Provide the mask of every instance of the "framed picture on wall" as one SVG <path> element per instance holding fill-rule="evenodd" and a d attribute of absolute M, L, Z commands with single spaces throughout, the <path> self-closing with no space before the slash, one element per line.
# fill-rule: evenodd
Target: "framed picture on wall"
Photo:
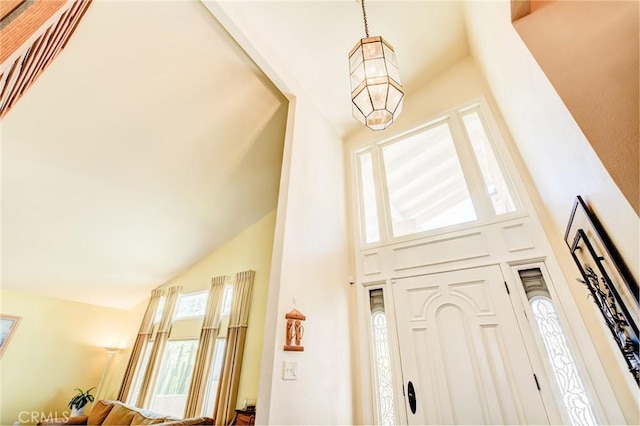
<path fill-rule="evenodd" d="M 9 315 L 0 314 L 0 358 L 8 346 L 8 345 L 13 335 L 14 334 L 22 317 Z"/>
<path fill-rule="evenodd" d="M 640 324 L 640 308 L 637 284 L 629 272 L 615 248 L 605 233 L 600 223 L 590 210 L 582 198 L 578 196 L 574 205 L 565 234 L 565 240 L 582 276 L 582 281 L 588 289 L 593 300 L 600 310 L 604 320 L 624 357 L 630 370 L 636 380 L 640 385 L 640 361 L 638 335 L 638 328 Z"/>

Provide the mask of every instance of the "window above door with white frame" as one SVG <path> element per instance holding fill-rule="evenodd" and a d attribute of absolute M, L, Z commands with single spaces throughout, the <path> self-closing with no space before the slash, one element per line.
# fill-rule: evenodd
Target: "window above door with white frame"
<path fill-rule="evenodd" d="M 523 210 L 497 148 L 502 141 L 488 109 L 479 100 L 463 107 L 451 110 L 421 126 L 390 139 L 361 146 L 354 150 L 353 162 L 356 173 L 357 205 L 361 247 L 407 239 L 507 219 Z"/>

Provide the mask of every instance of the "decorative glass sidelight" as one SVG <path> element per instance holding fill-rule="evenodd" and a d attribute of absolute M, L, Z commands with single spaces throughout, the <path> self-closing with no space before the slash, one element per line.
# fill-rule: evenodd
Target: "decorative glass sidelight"
<path fill-rule="evenodd" d="M 590 401 L 579 370 L 574 358 L 566 335 L 540 269 L 536 268 L 518 271 L 526 293 L 534 318 L 548 357 L 554 376 L 562 397 L 563 403 L 573 426 L 594 425 L 598 424 L 595 411 Z"/>
<path fill-rule="evenodd" d="M 391 360 L 389 350 L 388 329 L 382 289 L 375 289 L 370 291 L 371 320 L 372 328 L 374 364 L 374 378 L 378 420 L 378 424 L 383 425 L 392 425 L 396 424 L 395 408 Z"/>

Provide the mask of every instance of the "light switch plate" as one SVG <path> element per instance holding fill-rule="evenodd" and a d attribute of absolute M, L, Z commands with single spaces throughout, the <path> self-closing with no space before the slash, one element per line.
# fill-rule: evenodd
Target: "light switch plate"
<path fill-rule="evenodd" d="M 297 380 L 297 370 L 298 366 L 297 362 L 294 362 L 284 361 L 283 380 Z"/>

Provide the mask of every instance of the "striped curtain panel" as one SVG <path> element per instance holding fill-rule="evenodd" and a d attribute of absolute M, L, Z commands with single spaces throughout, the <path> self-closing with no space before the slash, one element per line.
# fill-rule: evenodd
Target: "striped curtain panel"
<path fill-rule="evenodd" d="M 157 374 L 156 367 L 160 362 L 170 331 L 179 295 L 181 291 L 181 286 L 174 286 L 169 288 L 159 327 L 155 337 L 149 360 L 141 386 L 137 401 L 136 406 L 140 407 L 144 407 L 145 401 Z"/>
<path fill-rule="evenodd" d="M 149 341 L 153 328 L 153 323 L 162 293 L 162 289 L 156 289 L 151 292 L 151 297 L 148 304 L 135 342 L 133 346 L 130 358 L 126 369 L 121 387 L 118 396 L 118 401 L 126 402 L 129 394 L 136 370 L 140 361 L 140 357 Z"/>
<path fill-rule="evenodd" d="M 251 292 L 255 271 L 245 271 L 235 274 L 233 294 L 233 300 L 227 334 L 225 354 L 217 395 L 214 416 L 216 425 L 228 425 L 233 418 L 235 413 L 237 395 L 247 328 Z"/>
<path fill-rule="evenodd" d="M 203 400 L 206 389 L 215 345 L 219 332 L 220 321 L 222 305 L 226 276 L 219 276 L 212 279 L 212 283 L 207 301 L 207 305 L 202 327 L 190 386 L 186 403 L 185 418 L 201 416 Z"/>

